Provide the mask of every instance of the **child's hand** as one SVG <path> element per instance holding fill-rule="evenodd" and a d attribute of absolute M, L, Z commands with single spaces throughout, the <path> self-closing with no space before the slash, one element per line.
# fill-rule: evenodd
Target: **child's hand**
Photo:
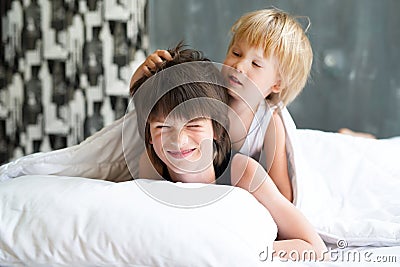
<path fill-rule="evenodd" d="M 172 57 L 170 53 L 166 50 L 157 50 L 147 57 L 145 61 L 139 68 L 146 76 L 151 76 L 154 72 L 155 68 L 159 65 L 164 61 L 167 60 L 167 61 L 172 60 Z"/>
<path fill-rule="evenodd" d="M 163 62 L 166 61 L 172 60 L 172 57 L 170 53 L 166 50 L 157 50 L 152 53 L 152 54 L 148 56 L 144 62 L 140 65 L 131 78 L 130 87 L 132 87 L 133 83 L 140 79 L 141 77 L 145 76 L 149 77 L 153 74 L 157 66 Z"/>

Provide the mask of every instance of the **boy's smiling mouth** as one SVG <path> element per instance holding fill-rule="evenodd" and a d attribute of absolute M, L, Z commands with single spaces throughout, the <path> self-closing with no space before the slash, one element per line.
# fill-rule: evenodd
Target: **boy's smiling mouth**
<path fill-rule="evenodd" d="M 188 149 L 177 151 L 168 150 L 167 153 L 173 157 L 174 158 L 180 159 L 183 158 L 190 156 L 196 149 L 197 148 L 191 148 L 193 149 Z"/>
<path fill-rule="evenodd" d="M 232 85 L 237 85 L 241 86 L 243 85 L 237 77 L 233 75 L 229 75 L 228 78 L 229 83 Z"/>

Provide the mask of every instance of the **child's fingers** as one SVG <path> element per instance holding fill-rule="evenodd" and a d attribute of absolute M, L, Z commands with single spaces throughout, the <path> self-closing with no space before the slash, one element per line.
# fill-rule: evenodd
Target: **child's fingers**
<path fill-rule="evenodd" d="M 155 71 L 157 67 L 165 61 L 172 60 L 172 57 L 170 53 L 166 50 L 157 50 L 147 57 L 145 61 L 139 69 L 144 75 L 148 77 L 154 74 Z"/>
<path fill-rule="evenodd" d="M 157 67 L 163 63 L 165 61 L 172 60 L 172 56 L 170 54 L 167 50 L 156 50 L 155 52 L 148 56 L 146 60 L 144 65 L 145 67 L 145 71 L 146 75 L 150 75 L 153 74 Z"/>
<path fill-rule="evenodd" d="M 168 60 L 166 61 L 172 60 L 172 57 L 170 53 L 166 50 L 157 50 L 153 53 L 155 54 L 160 58 L 163 60 Z"/>
<path fill-rule="evenodd" d="M 149 70 L 155 70 L 156 66 L 156 64 L 159 64 L 159 60 L 156 59 L 158 58 L 150 58 L 150 55 L 149 58 L 146 60 L 145 65 Z"/>
<path fill-rule="evenodd" d="M 149 67 L 147 65 L 143 64 L 143 66 L 141 68 L 142 71 L 145 76 L 148 77 L 152 75 L 151 69 L 149 69 Z"/>
<path fill-rule="evenodd" d="M 147 58 L 147 59 L 156 65 L 163 63 L 165 61 L 173 60 L 172 59 L 172 57 L 170 53 L 166 50 L 157 50 Z"/>

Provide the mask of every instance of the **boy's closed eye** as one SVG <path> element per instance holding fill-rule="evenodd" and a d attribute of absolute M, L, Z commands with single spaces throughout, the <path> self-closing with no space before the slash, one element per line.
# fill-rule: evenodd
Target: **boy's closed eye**
<path fill-rule="evenodd" d="M 203 128 L 205 123 L 206 123 L 206 119 L 204 118 L 197 118 L 195 119 L 194 119 L 190 121 L 186 124 L 186 128 L 189 128 L 193 130 L 199 130 Z"/>
<path fill-rule="evenodd" d="M 260 63 L 256 62 L 253 61 L 252 64 L 256 67 L 261 68 L 262 66 Z"/>
<path fill-rule="evenodd" d="M 188 124 L 187 127 L 190 128 L 198 128 L 202 127 L 202 125 L 196 124 Z"/>
<path fill-rule="evenodd" d="M 170 128 L 170 126 L 166 125 L 158 125 L 154 128 L 159 129 L 166 128 Z"/>
<path fill-rule="evenodd" d="M 199 129 L 204 127 L 205 122 L 206 124 L 206 119 L 204 118 L 197 118 L 188 122 L 183 126 L 187 128 L 192 128 L 194 129 L 199 128 Z M 169 129 L 173 127 L 173 125 L 161 122 L 155 122 L 153 128 L 158 129 Z"/>
<path fill-rule="evenodd" d="M 235 56 L 240 56 L 240 53 L 234 50 L 232 50 L 232 54 Z"/>
<path fill-rule="evenodd" d="M 167 124 L 166 124 L 159 122 L 161 123 L 157 123 L 152 127 L 159 130 L 166 130 L 171 128 L 171 126 Z"/>

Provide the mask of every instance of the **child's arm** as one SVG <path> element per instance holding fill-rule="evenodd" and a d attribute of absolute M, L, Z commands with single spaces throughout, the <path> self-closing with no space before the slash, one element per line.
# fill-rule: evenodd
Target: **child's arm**
<path fill-rule="evenodd" d="M 284 256 L 289 257 L 291 251 L 296 250 L 301 257 L 305 251 L 311 250 L 315 252 L 317 259 L 321 259 L 326 248 L 322 240 L 308 221 L 279 191 L 269 176 L 261 165 L 253 159 L 241 154 L 236 154 L 233 159 L 231 174 L 232 184 L 240 187 L 248 191 L 254 195 L 258 201 L 266 207 L 270 213 L 278 227 L 278 239 L 283 241 L 274 241 L 274 250 L 278 252 L 282 250 L 286 252 Z"/>
<path fill-rule="evenodd" d="M 135 72 L 131 78 L 130 84 L 130 88 L 137 80 L 144 76 L 151 76 L 153 71 L 157 65 L 161 63 L 166 60 L 172 60 L 172 56 L 170 54 L 167 50 L 157 50 L 152 53 L 152 54 L 148 56 L 144 62 L 137 68 Z"/>
<path fill-rule="evenodd" d="M 293 196 L 292 187 L 288 171 L 288 166 L 286 152 L 286 137 L 285 128 L 281 118 L 277 112 L 274 112 L 266 132 L 264 139 L 264 150 L 267 160 L 267 170 L 269 175 L 283 196 L 287 198 L 291 202 L 293 202 Z"/>

